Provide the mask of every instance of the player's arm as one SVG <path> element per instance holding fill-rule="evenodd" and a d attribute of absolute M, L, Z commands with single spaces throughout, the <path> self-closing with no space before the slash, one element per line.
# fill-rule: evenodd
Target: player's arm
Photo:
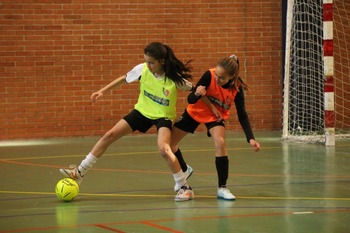
<path fill-rule="evenodd" d="M 260 150 L 260 144 L 256 141 L 253 133 L 248 115 L 245 108 L 245 99 L 244 92 L 242 87 L 240 87 L 238 92 L 235 98 L 235 104 L 238 116 L 239 121 L 244 132 L 246 136 L 247 142 L 251 144 L 254 148 L 255 152 Z"/>
<path fill-rule="evenodd" d="M 97 91 L 92 93 L 90 97 L 90 98 L 93 102 L 102 97 L 104 92 L 110 90 L 111 90 L 117 87 L 123 83 L 125 82 L 126 75 L 123 75 L 113 81 L 104 87 Z"/>
<path fill-rule="evenodd" d="M 206 92 L 203 92 L 209 87 L 211 80 L 211 76 L 210 71 L 206 71 L 201 78 L 193 89 L 191 93 L 189 94 L 187 99 L 189 104 L 194 104 L 206 94 Z M 209 99 L 208 101 L 210 102 Z"/>
<path fill-rule="evenodd" d="M 130 71 L 125 75 L 119 77 L 98 91 L 94 92 L 90 97 L 90 98 L 93 102 L 102 97 L 104 92 L 117 88 L 117 87 L 126 82 L 129 83 L 133 82 L 139 79 L 142 73 L 142 69 L 144 64 L 140 64 L 136 66 Z"/>
<path fill-rule="evenodd" d="M 183 79 L 184 82 L 180 84 L 176 84 L 177 88 L 184 91 L 192 91 L 194 90 L 194 86 L 193 85 L 189 80 Z"/>

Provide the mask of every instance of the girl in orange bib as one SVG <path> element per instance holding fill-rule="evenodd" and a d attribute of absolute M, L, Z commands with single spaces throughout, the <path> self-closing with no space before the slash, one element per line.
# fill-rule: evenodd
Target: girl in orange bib
<path fill-rule="evenodd" d="M 256 151 L 260 151 L 260 144 L 255 140 L 247 113 L 245 109 L 244 96 L 244 90 L 248 90 L 248 86 L 239 76 L 239 59 L 234 55 L 219 59 L 216 68 L 210 69 L 204 73 L 202 77 L 198 82 L 194 90 L 188 97 L 189 104 L 182 115 L 174 125 L 172 132 L 172 150 L 178 159 L 182 169 L 184 172 L 192 174 L 193 170 L 184 160 L 178 145 L 181 140 L 189 133 L 194 133 L 198 126 L 202 123 L 206 125 L 209 134 L 213 139 L 216 150 L 215 155 L 215 163 L 218 176 L 218 183 L 217 198 L 227 200 L 235 200 L 235 197 L 226 186 L 229 172 L 229 163 L 225 139 L 225 121 L 229 116 L 231 105 L 235 105 L 240 123 L 245 133 L 247 140 L 253 147 Z"/>

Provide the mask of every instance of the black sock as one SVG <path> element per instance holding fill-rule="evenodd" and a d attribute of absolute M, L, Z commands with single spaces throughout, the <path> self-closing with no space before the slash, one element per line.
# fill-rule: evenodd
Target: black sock
<path fill-rule="evenodd" d="M 178 160 L 180 165 L 183 172 L 186 172 L 187 170 L 187 165 L 184 159 L 180 150 L 179 148 L 175 153 L 174 153 Z"/>
<path fill-rule="evenodd" d="M 217 173 L 218 175 L 218 187 L 226 187 L 227 179 L 228 179 L 229 169 L 229 163 L 228 156 L 225 156 L 221 157 L 216 157 L 215 161 Z"/>

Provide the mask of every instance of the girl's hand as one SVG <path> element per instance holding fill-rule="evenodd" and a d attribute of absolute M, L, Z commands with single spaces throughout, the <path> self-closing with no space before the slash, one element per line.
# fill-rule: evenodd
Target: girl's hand
<path fill-rule="evenodd" d="M 260 150 L 260 143 L 259 143 L 253 139 L 250 139 L 249 143 L 251 144 L 256 152 Z"/>
<path fill-rule="evenodd" d="M 222 116 L 221 112 L 212 104 L 210 105 L 212 106 L 211 109 L 213 113 L 217 118 L 217 122 L 221 121 L 223 119 Z"/>
<path fill-rule="evenodd" d="M 98 99 L 102 97 L 103 95 L 103 93 L 99 91 L 92 93 L 90 97 L 91 101 L 94 102 Z"/>
<path fill-rule="evenodd" d="M 205 86 L 199 86 L 196 88 L 195 95 L 198 96 L 205 96 L 206 95 L 206 91 Z"/>

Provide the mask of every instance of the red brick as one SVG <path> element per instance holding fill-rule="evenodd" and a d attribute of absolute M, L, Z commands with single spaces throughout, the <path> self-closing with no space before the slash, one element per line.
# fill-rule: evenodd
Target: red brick
<path fill-rule="evenodd" d="M 138 84 L 125 84 L 120 88 L 104 94 L 104 98 L 96 103 L 90 103 L 90 95 L 143 61 L 143 48 L 152 41 L 159 41 L 170 45 L 181 60 L 194 59 L 194 84 L 208 68 L 214 67 L 218 58 L 234 53 L 239 55 L 241 61 L 246 60 L 246 80 L 254 88 L 247 94 L 247 107 L 255 130 L 280 130 L 281 124 L 282 89 L 281 0 L 260 1 L 226 0 L 213 3 L 209 0 L 196 0 L 186 3 L 174 4 L 163 0 L 149 1 L 133 1 L 103 0 L 99 1 L 67 0 L 37 0 L 27 3 L 12 4 L 10 0 L 2 4 L 1 30 L 7 33 L 0 35 L 0 63 L 1 87 L 5 92 L 2 119 L 0 127 L 3 131 L 0 139 L 101 135 L 132 109 L 137 100 L 139 89 Z M 187 92 L 179 91 L 178 114 L 182 113 L 183 109 L 187 104 Z M 231 130 L 241 130 L 234 110 L 227 126 Z M 267 110 L 268 114 L 260 114 L 261 110 Z M 153 127 L 150 133 L 157 132 Z M 206 130 L 203 126 L 198 130 Z"/>

